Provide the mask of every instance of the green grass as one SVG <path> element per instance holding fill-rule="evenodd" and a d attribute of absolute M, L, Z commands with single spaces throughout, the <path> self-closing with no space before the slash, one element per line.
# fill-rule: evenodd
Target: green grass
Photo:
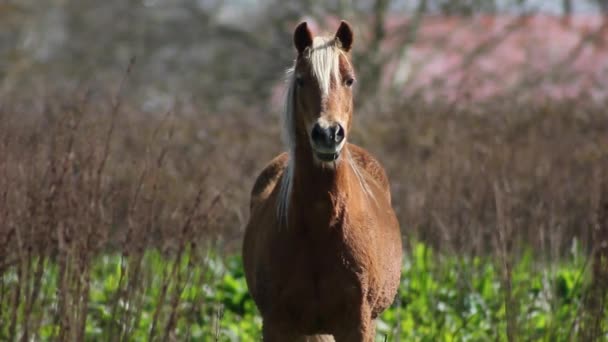
<path fill-rule="evenodd" d="M 188 249 L 180 256 L 162 254 L 156 250 L 148 250 L 140 257 L 128 257 L 115 254 L 104 254 L 91 261 L 85 336 L 88 341 L 103 341 L 117 339 L 137 341 L 167 337 L 183 340 L 260 341 L 261 319 L 247 290 L 240 257 L 222 258 L 209 252 L 196 261 Z M 507 341 L 506 279 L 501 262 L 491 259 L 439 255 L 422 244 L 415 244 L 406 256 L 399 294 L 394 304 L 377 321 L 378 340 L 401 341 Z M 584 303 L 585 290 L 589 282 L 584 257 L 576 250 L 567 260 L 542 267 L 527 253 L 513 265 L 510 278 L 511 292 L 510 310 L 514 313 L 514 329 L 519 340 L 534 341 L 564 341 L 573 339 L 585 327 L 581 314 Z M 39 340 L 56 339 L 61 324 L 56 317 L 59 296 L 64 294 L 58 291 L 59 267 L 47 258 L 44 262 L 39 299 L 30 314 L 39 323 L 35 333 Z M 7 309 L 15 289 L 22 285 L 14 268 L 1 275 L 1 285 L 0 340 L 9 340 L 9 326 L 11 310 Z M 17 337 L 22 328 L 26 299 L 19 300 Z M 603 322 L 605 332 L 608 322 Z"/>

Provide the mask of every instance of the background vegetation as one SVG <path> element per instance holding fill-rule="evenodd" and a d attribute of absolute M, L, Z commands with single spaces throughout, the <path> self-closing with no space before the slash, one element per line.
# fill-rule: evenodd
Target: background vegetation
<path fill-rule="evenodd" d="M 482 101 L 454 102 L 413 93 L 401 94 L 399 83 L 384 83 L 383 66 L 404 55 L 418 37 L 417 27 L 429 17 L 446 14 L 472 20 L 480 14 L 534 11 L 535 1 L 424 1 L 328 2 L 304 1 L 300 7 L 271 1 L 257 3 L 250 17 L 239 17 L 243 8 L 214 1 L 118 1 L 0 2 L 2 59 L 0 70 L 0 340 L 86 340 L 113 341 L 180 340 L 259 341 L 261 321 L 246 288 L 239 253 L 242 232 L 248 217 L 248 194 L 258 171 L 283 148 L 279 140 L 280 80 L 293 55 L 290 37 L 293 26 L 305 12 L 323 22 L 324 15 L 341 15 L 358 24 L 363 35 L 355 55 L 358 72 L 357 108 L 352 141 L 372 151 L 387 169 L 406 248 L 400 292 L 393 306 L 378 320 L 378 340 L 460 341 L 513 340 L 567 341 L 607 340 L 608 238 L 608 120 L 603 97 L 582 96 L 567 100 L 528 95 L 538 83 Z M 395 12 L 410 18 L 393 37 L 384 29 Z M 607 32 L 600 30 L 581 36 L 585 46 L 602 46 Z M 565 0 L 558 7 L 567 16 L 578 9 Z M 587 7 L 599 13 L 603 2 L 589 2 Z M 400 39 L 393 49 L 382 44 L 396 37 Z M 485 43 L 472 58 L 484 55 L 489 47 Z M 564 80 L 547 76 L 543 82 Z"/>

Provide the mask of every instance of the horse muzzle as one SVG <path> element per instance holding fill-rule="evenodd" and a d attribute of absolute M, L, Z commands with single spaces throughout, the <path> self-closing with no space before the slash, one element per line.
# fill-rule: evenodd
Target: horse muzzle
<path fill-rule="evenodd" d="M 343 127 L 339 123 L 335 123 L 326 127 L 324 127 L 317 122 L 313 127 L 310 135 L 311 139 L 313 152 L 318 159 L 323 162 L 331 162 L 338 159 L 345 142 L 345 135 L 346 133 Z"/>

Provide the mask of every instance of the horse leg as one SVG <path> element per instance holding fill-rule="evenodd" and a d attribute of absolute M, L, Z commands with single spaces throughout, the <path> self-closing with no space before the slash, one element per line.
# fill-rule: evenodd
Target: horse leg
<path fill-rule="evenodd" d="M 334 335 L 335 341 L 338 342 L 373 342 L 375 337 L 375 327 L 371 326 L 373 327 L 367 328 L 359 327 L 357 328 L 353 327 L 352 330 L 344 330 L 339 333 Z"/>
<path fill-rule="evenodd" d="M 264 320 L 262 329 L 263 341 L 266 342 L 272 342 L 295 341 L 301 341 L 303 336 L 293 333 L 280 328 L 278 325 L 269 320 Z"/>
<path fill-rule="evenodd" d="M 361 309 L 360 313 L 351 320 L 347 321 L 346 324 L 337 331 L 334 336 L 336 342 L 373 342 L 375 338 L 375 323 L 371 318 L 371 311 L 367 305 L 364 305 Z"/>
<path fill-rule="evenodd" d="M 346 329 L 341 330 L 340 332 L 335 334 L 334 337 L 336 342 L 373 342 L 375 338 L 375 327 L 372 321 L 368 324 L 356 326 L 352 326 Z"/>
<path fill-rule="evenodd" d="M 330 335 L 307 335 L 309 336 L 304 336 L 297 340 L 299 342 L 335 342 L 334 338 Z"/>
<path fill-rule="evenodd" d="M 273 342 L 277 341 L 284 342 L 288 341 L 289 342 L 335 342 L 334 338 L 330 335 L 302 335 L 283 331 L 279 329 L 276 325 L 269 322 L 264 321 L 263 328 L 263 342 Z"/>

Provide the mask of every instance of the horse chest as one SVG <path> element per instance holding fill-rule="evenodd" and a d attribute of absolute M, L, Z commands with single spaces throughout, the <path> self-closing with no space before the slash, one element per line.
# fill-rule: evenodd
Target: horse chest
<path fill-rule="evenodd" d="M 309 234 L 295 234 L 285 241 L 285 247 L 277 250 L 281 252 L 276 257 L 283 261 L 281 268 L 277 269 L 273 281 L 275 303 L 281 303 L 278 309 L 284 317 L 288 317 L 298 326 L 306 326 L 314 330 L 330 325 L 333 316 L 342 316 L 338 313 L 351 309 L 353 305 L 361 300 L 361 284 L 357 274 L 351 267 L 349 255 L 338 232 L 325 235 Z"/>

